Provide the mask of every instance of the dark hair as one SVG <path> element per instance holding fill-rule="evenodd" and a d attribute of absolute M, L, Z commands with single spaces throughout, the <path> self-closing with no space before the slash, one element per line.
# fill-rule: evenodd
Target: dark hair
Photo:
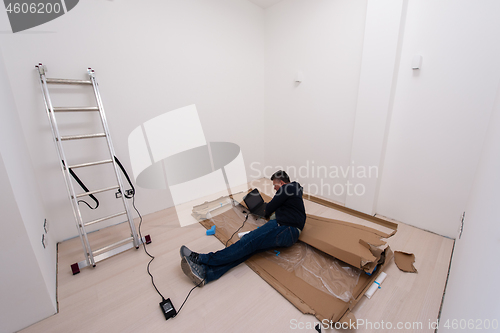
<path fill-rule="evenodd" d="M 272 180 L 276 179 L 281 180 L 285 183 L 290 183 L 290 179 L 286 172 L 281 170 L 280 170 L 276 172 L 271 176 L 271 180 Z"/>

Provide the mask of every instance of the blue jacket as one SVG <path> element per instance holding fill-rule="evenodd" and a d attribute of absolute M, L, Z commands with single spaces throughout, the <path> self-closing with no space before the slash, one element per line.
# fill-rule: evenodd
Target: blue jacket
<path fill-rule="evenodd" d="M 274 213 L 276 214 L 276 219 L 279 224 L 296 227 L 302 230 L 304 226 L 306 218 L 304 203 L 302 198 L 303 190 L 299 183 L 295 182 L 288 183 L 280 187 L 271 201 L 266 206 L 265 214 L 267 218 Z"/>

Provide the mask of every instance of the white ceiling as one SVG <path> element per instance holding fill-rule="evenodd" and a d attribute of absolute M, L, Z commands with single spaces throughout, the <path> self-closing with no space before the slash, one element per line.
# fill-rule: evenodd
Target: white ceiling
<path fill-rule="evenodd" d="M 255 4 L 264 9 L 269 7 L 283 0 L 248 0 L 251 2 Z"/>

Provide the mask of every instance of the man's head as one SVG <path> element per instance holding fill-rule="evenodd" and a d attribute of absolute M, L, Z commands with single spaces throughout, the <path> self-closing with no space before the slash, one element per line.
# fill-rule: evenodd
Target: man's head
<path fill-rule="evenodd" d="M 271 179 L 273 182 L 274 189 L 277 191 L 281 188 L 281 186 L 285 184 L 290 183 L 290 181 L 289 177 L 285 171 L 280 170 L 276 172 L 271 176 Z"/>

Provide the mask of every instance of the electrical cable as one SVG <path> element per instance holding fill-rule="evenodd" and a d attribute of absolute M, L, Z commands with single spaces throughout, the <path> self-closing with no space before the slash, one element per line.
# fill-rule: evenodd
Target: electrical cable
<path fill-rule="evenodd" d="M 145 252 L 151 259 L 148 264 L 147 267 L 147 271 L 151 279 L 152 284 L 156 291 L 161 297 L 163 302 L 164 301 L 166 300 L 162 294 L 160 292 L 156 286 L 154 282 L 154 278 L 150 271 L 150 266 L 151 262 L 156 258 L 150 254 L 147 250 L 146 247 L 145 242 L 142 242 L 142 244 Z M 143 219 L 141 215 L 135 205 L 135 190 L 132 195 L 132 204 L 140 219 L 139 227 L 138 228 L 139 234 L 141 241 L 142 241 L 141 224 L 142 226 Z"/>
<path fill-rule="evenodd" d="M 244 225 L 247 220 L 249 215 L 251 214 L 249 213 L 248 213 L 245 218 L 241 227 L 237 229 L 227 241 L 225 245 L 227 248 L 228 243 L 232 238 Z"/>
<path fill-rule="evenodd" d="M 150 266 L 151 262 L 156 258 L 150 254 L 147 250 L 144 241 L 142 244 L 145 252 L 151 259 L 148 264 L 147 269 L 148 274 L 150 275 L 152 284 L 156 291 L 160 296 L 162 298 L 162 302 L 166 300 L 164 296 L 161 293 L 156 286 L 154 282 L 154 278 L 150 271 Z M 133 192 L 132 199 L 132 204 L 140 219 L 139 227 L 138 228 L 140 239 L 142 240 L 141 226 L 143 220 L 141 215 L 135 205 L 135 192 Z M 205 280 L 204 278 L 204 280 L 190 290 L 184 301 L 179 309 L 176 313 L 174 317 L 178 315 L 186 302 L 190 295 L 193 290 L 201 285 Z"/>
<path fill-rule="evenodd" d="M 184 301 L 181 306 L 177 312 L 178 313 L 176 314 L 177 316 L 180 312 L 182 308 L 186 302 L 190 295 L 193 290 L 201 285 L 205 280 L 204 278 L 199 284 L 192 288 L 186 297 Z"/>
<path fill-rule="evenodd" d="M 150 266 L 155 257 L 148 252 L 144 241 L 142 235 L 141 228 L 143 220 L 142 216 L 139 211 L 135 205 L 135 189 L 125 169 L 116 156 L 114 156 L 115 161 L 122 171 L 131 187 L 131 195 L 123 194 L 127 199 L 132 199 L 132 205 L 134 209 L 138 215 L 140 219 L 138 230 L 140 239 L 143 246 L 145 253 L 152 259 L 148 262 L 147 269 L 147 273 L 151 278 L 151 282 L 158 295 L 162 298 L 162 302 L 166 301 L 165 297 L 161 293 L 157 287 L 154 282 L 154 278 L 150 271 Z M 179 313 L 193 290 L 201 285 L 205 280 L 205 279 L 197 285 L 191 289 L 178 311 L 175 313 L 174 317 Z M 95 200 L 97 204 L 95 208 L 92 208 L 88 203 L 82 200 L 78 202 L 84 202 L 90 208 L 95 210 L 99 204 L 96 198 Z M 76 175 L 74 175 L 75 179 L 80 182 Z M 86 185 L 80 184 L 83 187 Z M 89 190 L 84 188 L 87 192 Z M 122 193 L 120 190 L 118 192 Z"/>
<path fill-rule="evenodd" d="M 204 278 L 199 284 L 192 288 L 186 297 L 184 301 L 178 311 L 177 312 L 177 316 L 180 312 L 182 308 L 186 302 L 190 295 L 193 290 L 201 285 L 205 280 Z M 237 232 L 242 228 L 247 220 L 250 214 L 249 212 L 246 216 L 245 220 L 243 222 L 242 226 L 234 233 L 233 234 L 230 239 L 226 242 L 226 246 L 227 248 L 227 243 L 234 235 Z M 210 262 L 210 257 L 209 260 Z"/>
<path fill-rule="evenodd" d="M 167 300 L 161 293 L 156 286 L 154 282 L 154 278 L 150 271 L 150 266 L 151 262 L 156 258 L 148 252 L 146 248 L 145 242 L 142 242 L 143 247 L 145 252 L 151 259 L 147 266 L 147 271 L 151 279 L 152 284 L 157 293 L 159 294 L 163 301 Z M 141 228 L 143 220 L 142 216 L 138 210 L 135 205 L 135 189 L 133 189 L 131 197 L 132 199 L 132 204 L 140 219 L 138 230 L 140 239 L 142 240 Z M 205 282 L 204 278 L 200 283 L 192 288 L 189 292 L 179 309 L 173 317 L 177 316 L 180 312 L 189 297 L 194 289 L 195 289 L 201 285 Z M 249 217 L 250 213 L 248 213 L 245 218 L 241 227 L 233 233 L 226 243 L 227 248 L 227 244 L 238 231 L 242 228 Z"/>

